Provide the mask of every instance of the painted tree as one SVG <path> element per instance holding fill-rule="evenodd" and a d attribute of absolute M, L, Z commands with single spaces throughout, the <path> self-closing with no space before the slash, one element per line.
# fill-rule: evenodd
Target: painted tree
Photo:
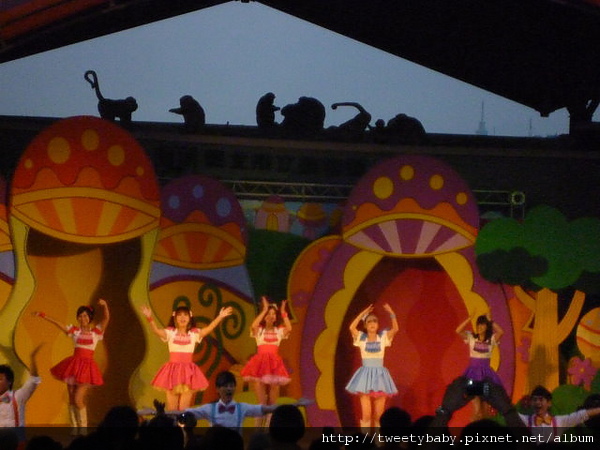
<path fill-rule="evenodd" d="M 579 318 L 584 302 L 586 293 L 600 293 L 600 220 L 596 218 L 580 218 L 569 222 L 559 210 L 546 206 L 540 206 L 531 210 L 522 222 L 507 218 L 498 219 L 488 223 L 481 230 L 477 238 L 475 249 L 477 256 L 477 262 L 481 275 L 489 281 L 512 285 L 516 297 L 533 313 L 529 325 L 532 335 L 529 356 L 529 380 L 530 387 L 540 384 L 551 390 L 559 385 L 559 344 L 569 335 Z M 559 318 L 559 299 L 570 302 L 565 313 Z M 573 293 L 565 300 L 564 295 L 568 291 Z"/>

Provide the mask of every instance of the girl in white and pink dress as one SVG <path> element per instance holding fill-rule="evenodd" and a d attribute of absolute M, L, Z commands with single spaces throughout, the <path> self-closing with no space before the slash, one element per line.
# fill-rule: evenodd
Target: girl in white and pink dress
<path fill-rule="evenodd" d="M 151 330 L 167 344 L 169 349 L 169 361 L 161 367 L 151 383 L 155 387 L 166 392 L 167 399 L 166 410 L 182 410 L 192 406 L 196 392 L 205 390 L 208 386 L 208 381 L 200 369 L 193 361 L 193 356 L 196 345 L 207 335 L 226 317 L 232 313 L 232 307 L 221 308 L 218 316 L 205 328 L 196 328 L 192 312 L 187 306 L 179 306 L 173 313 L 167 328 L 158 328 L 152 316 L 152 312 L 149 306 L 142 306 L 142 312 L 150 324 Z"/>
<path fill-rule="evenodd" d="M 286 311 L 286 300 L 282 300 L 280 309 L 274 304 L 269 304 L 266 297 L 262 297 L 262 309 L 251 325 L 251 336 L 256 340 L 257 352 L 248 362 L 241 371 L 241 375 L 245 381 L 252 382 L 260 405 L 275 405 L 279 396 L 280 386 L 288 384 L 291 379 L 278 350 L 282 340 L 287 338 L 292 330 L 292 326 Z M 257 418 L 256 427 L 266 426 L 269 420 L 269 416 Z M 282 322 L 282 327 L 278 324 Z"/>
<path fill-rule="evenodd" d="M 94 351 L 99 341 L 103 339 L 110 317 L 107 302 L 101 298 L 97 304 L 103 308 L 102 320 L 95 325 L 92 322 L 94 315 L 94 309 L 89 306 L 80 306 L 77 311 L 78 326 L 70 325 L 66 326 L 42 312 L 34 312 L 35 315 L 44 319 L 55 325 L 72 339 L 75 347 L 74 354 L 64 359 L 49 370 L 56 379 L 66 382 L 69 396 L 69 414 L 74 433 L 83 432 L 88 425 L 87 414 L 86 395 L 89 387 L 104 384 L 103 378 L 98 366 L 94 359 Z"/>

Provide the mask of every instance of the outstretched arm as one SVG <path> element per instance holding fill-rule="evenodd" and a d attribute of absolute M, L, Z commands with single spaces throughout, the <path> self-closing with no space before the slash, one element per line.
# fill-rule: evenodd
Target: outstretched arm
<path fill-rule="evenodd" d="M 587 411 L 589 418 L 591 418 L 595 416 L 600 415 L 600 407 L 595 407 L 597 408 L 593 408 L 587 409 Z"/>
<path fill-rule="evenodd" d="M 150 325 L 152 332 L 165 341 L 167 339 L 167 335 L 165 330 L 157 326 L 152 316 L 152 311 L 148 305 L 141 306 L 141 311 L 146 318 Z"/>
<path fill-rule="evenodd" d="M 455 412 L 463 407 L 472 400 L 473 396 L 466 392 L 467 378 L 460 376 L 453 381 L 447 388 L 444 394 L 441 406 L 436 410 L 436 414 L 427 431 L 434 436 L 448 433 L 447 425 Z M 511 433 L 519 437 L 530 434 L 529 430 L 521 420 L 516 410 L 513 406 L 508 395 L 501 385 L 489 382 L 489 387 L 483 398 L 503 416 L 507 426 Z M 521 439 L 517 438 L 516 442 L 520 442 L 516 448 L 521 449 L 527 449 L 531 450 L 535 448 L 535 444 L 530 444 L 528 439 Z M 432 444 L 427 444 L 422 447 L 427 450 L 437 449 L 442 448 L 435 442 L 441 442 L 440 438 L 431 440 Z"/>
<path fill-rule="evenodd" d="M 33 315 L 41 318 L 49 322 L 61 330 L 63 333 L 68 334 L 68 329 L 66 325 L 55 319 L 40 311 L 34 311 Z"/>
<path fill-rule="evenodd" d="M 204 328 L 200 329 L 200 336 L 204 337 L 213 331 L 216 326 L 226 317 L 230 315 L 233 311 L 232 307 L 221 308 L 221 309 L 218 315 L 209 325 Z"/>
<path fill-rule="evenodd" d="M 349 330 L 354 340 L 358 335 L 359 333 L 358 326 L 358 325 L 361 319 L 366 315 L 370 313 L 373 309 L 374 308 L 372 304 L 370 304 L 370 305 L 359 313 L 351 323 L 349 326 Z"/>
<path fill-rule="evenodd" d="M 137 414 L 140 416 L 154 415 L 158 416 L 163 415 L 173 416 L 177 416 L 185 412 L 185 410 L 173 410 L 165 411 L 165 403 L 161 402 L 154 398 L 153 404 L 155 408 L 144 408 L 137 410 Z"/>
<path fill-rule="evenodd" d="M 522 443 L 516 448 L 521 449 L 532 449 L 536 447 L 527 443 L 531 440 L 522 438 L 531 435 L 531 431 L 522 420 L 515 407 L 513 406 L 509 396 L 501 384 L 497 384 L 489 381 L 487 381 L 488 389 L 484 394 L 484 400 L 486 401 L 503 416 L 507 427 L 511 430 L 514 436 L 519 438 L 515 441 Z"/>
<path fill-rule="evenodd" d="M 99 299 L 98 303 L 103 309 L 103 315 L 102 319 L 98 324 L 100 328 L 104 331 L 105 331 L 110 320 L 110 315 L 108 306 L 107 302 L 103 299 Z"/>
<path fill-rule="evenodd" d="M 383 306 L 384 310 L 385 310 L 389 313 L 391 321 L 392 321 L 392 328 L 387 333 L 389 340 L 391 341 L 395 335 L 399 330 L 399 326 L 396 315 L 389 304 L 385 303 Z"/>
<path fill-rule="evenodd" d="M 261 300 L 261 305 L 262 305 L 260 313 L 257 315 L 251 325 L 251 328 L 252 336 L 256 336 L 257 333 L 260 326 L 260 324 L 264 318 L 268 310 L 268 301 L 266 297 L 262 295 Z"/>
<path fill-rule="evenodd" d="M 273 413 L 275 409 L 279 406 L 281 406 L 281 404 L 272 404 L 268 405 L 261 405 L 262 413 L 264 415 L 268 414 Z M 311 404 L 314 403 L 314 400 L 304 398 L 300 398 L 299 400 L 293 403 L 290 404 L 297 407 L 303 407 Z"/>

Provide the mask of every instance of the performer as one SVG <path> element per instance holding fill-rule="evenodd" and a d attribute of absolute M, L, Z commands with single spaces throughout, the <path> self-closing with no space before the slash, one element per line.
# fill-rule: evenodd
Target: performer
<path fill-rule="evenodd" d="M 94 326 L 93 322 L 95 310 L 90 306 L 79 306 L 76 314 L 78 326 L 66 325 L 42 312 L 34 312 L 35 315 L 52 323 L 73 340 L 75 348 L 74 354 L 66 358 L 50 369 L 51 375 L 67 384 L 69 400 L 69 415 L 74 434 L 85 433 L 88 425 L 87 415 L 86 394 L 91 386 L 102 385 L 104 381 L 98 366 L 93 357 L 96 346 L 103 337 L 110 319 L 108 304 L 104 299 L 98 299 L 98 305 L 103 309 L 102 320 Z"/>
<path fill-rule="evenodd" d="M 183 410 L 171 411 L 164 411 L 164 405 L 156 401 L 154 403 L 158 410 L 144 409 L 138 411 L 138 415 L 159 414 L 165 414 L 171 416 L 179 416 L 184 415 L 184 417 L 177 417 L 180 422 L 186 422 L 186 415 L 190 414 L 196 419 L 205 419 L 209 422 L 211 427 L 226 427 L 237 431 L 241 433 L 244 419 L 247 417 L 254 417 L 261 416 L 272 413 L 279 405 L 266 405 L 237 402 L 234 399 L 236 388 L 236 380 L 234 374 L 229 371 L 222 371 L 216 377 L 215 383 L 219 397 L 218 401 Z M 306 406 L 312 403 L 312 400 L 300 399 L 293 405 L 300 406 Z"/>
<path fill-rule="evenodd" d="M 41 344 L 31 352 L 31 362 L 29 370 L 30 375 L 21 388 L 13 390 L 14 378 L 14 372 L 10 366 L 5 364 L 0 364 L 0 428 L 18 428 L 20 432 L 25 426 L 25 410 L 26 404 L 34 392 L 41 381 L 39 376 L 36 358 L 41 346 Z M 23 437 L 22 433 L 18 432 L 19 437 Z"/>
<path fill-rule="evenodd" d="M 258 401 L 261 405 L 275 405 L 279 396 L 280 386 L 287 384 L 292 380 L 278 352 L 279 345 L 283 339 L 287 339 L 292 329 L 286 308 L 287 301 L 283 299 L 279 310 L 276 304 L 270 304 L 264 295 L 261 300 L 262 304 L 262 309 L 251 325 L 251 336 L 256 339 L 257 352 L 248 362 L 240 372 L 245 381 L 253 382 Z M 268 426 L 270 415 L 256 417 L 256 427 Z M 284 326 L 279 326 L 282 320 Z"/>
<path fill-rule="evenodd" d="M 497 346 L 501 337 L 504 333 L 501 327 L 496 323 L 492 321 L 488 315 L 481 315 L 476 318 L 475 333 L 464 329 L 473 318 L 468 318 L 457 327 L 456 331 L 463 339 L 465 343 L 469 345 L 469 353 L 470 357 L 469 364 L 463 375 L 468 381 L 469 385 L 475 388 L 472 393 L 476 395 L 473 400 L 474 412 L 474 420 L 482 419 L 484 410 L 480 392 L 477 387 L 481 387 L 485 381 L 490 381 L 494 383 L 502 385 L 500 378 L 490 365 L 493 348 Z"/>
<path fill-rule="evenodd" d="M 207 335 L 226 317 L 232 313 L 232 307 L 222 308 L 216 318 L 207 326 L 201 329 L 196 327 L 192 312 L 187 306 L 180 306 L 172 314 L 167 328 L 159 328 L 154 321 L 150 307 L 146 305 L 140 308 L 149 323 L 152 331 L 168 345 L 170 356 L 169 361 L 162 366 L 152 381 L 152 385 L 158 389 L 166 391 L 167 403 L 167 408 L 171 410 L 180 410 L 190 407 L 193 403 L 196 392 L 205 390 L 208 386 L 208 381 L 200 369 L 193 361 L 193 355 L 196 345 Z"/>
<path fill-rule="evenodd" d="M 367 432 L 373 427 L 380 427 L 380 418 L 385 409 L 386 398 L 397 394 L 397 389 L 387 368 L 383 367 L 385 347 L 391 346 L 392 341 L 399 328 L 396 316 L 389 304 L 385 303 L 382 307 L 389 313 L 392 324 L 392 329 L 379 331 L 379 322 L 377 316 L 372 313 L 374 306 L 370 305 L 358 314 L 349 327 L 355 347 L 359 347 L 361 353 L 362 365 L 354 374 L 346 386 L 348 392 L 359 395 L 361 407 L 360 427 Z M 361 331 L 357 328 L 362 319 L 365 331 Z"/>
<path fill-rule="evenodd" d="M 595 416 L 600 415 L 600 407 L 591 408 L 578 410 L 570 414 L 552 416 L 549 412 L 552 405 L 552 394 L 544 386 L 536 386 L 532 391 L 530 395 L 530 402 L 534 412 L 530 415 L 520 414 L 521 419 L 533 433 L 539 435 L 541 442 L 551 442 L 558 437 L 568 429 L 584 422 Z"/>

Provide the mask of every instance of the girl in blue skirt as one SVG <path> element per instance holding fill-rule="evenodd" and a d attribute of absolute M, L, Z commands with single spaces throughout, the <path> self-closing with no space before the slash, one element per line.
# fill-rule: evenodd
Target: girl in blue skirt
<path fill-rule="evenodd" d="M 346 391 L 359 396 L 361 407 L 360 427 L 367 432 L 371 426 L 380 427 L 380 418 L 385 409 L 386 398 L 394 395 L 398 392 L 389 372 L 383 365 L 385 348 L 391 346 L 392 341 L 399 328 L 396 316 L 388 303 L 382 306 L 389 313 L 392 324 L 392 329 L 379 331 L 379 322 L 377 316 L 372 313 L 374 306 L 370 305 L 358 314 L 349 327 L 353 340 L 354 346 L 359 347 L 361 353 L 362 365 L 354 374 L 346 386 Z M 360 321 L 364 326 L 364 331 L 359 330 Z"/>

